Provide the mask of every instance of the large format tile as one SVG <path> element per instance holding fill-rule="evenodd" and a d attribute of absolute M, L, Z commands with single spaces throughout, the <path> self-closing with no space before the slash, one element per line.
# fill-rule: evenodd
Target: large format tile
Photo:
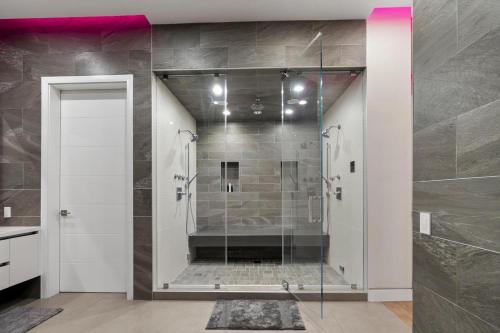
<path fill-rule="evenodd" d="M 151 300 L 152 298 L 152 217 L 134 217 L 134 261 L 133 265 L 134 285 L 134 299 Z"/>
<path fill-rule="evenodd" d="M 413 38 L 414 72 L 416 76 L 421 75 L 436 68 L 443 63 L 449 58 L 455 55 L 458 49 L 457 40 L 457 25 L 456 0 L 444 0 L 426 1 L 420 0 L 415 2 L 414 7 Z"/>
<path fill-rule="evenodd" d="M 458 252 L 458 276 L 459 286 L 457 295 L 459 305 L 479 317 L 497 327 L 500 327 L 500 253 L 488 251 L 472 247 L 462 247 Z"/>
<path fill-rule="evenodd" d="M 457 0 L 458 6 L 458 41 L 459 49 L 466 47 L 493 29 L 500 27 L 500 2 L 496 0 Z"/>
<path fill-rule="evenodd" d="M 426 288 L 418 284 L 414 284 L 413 293 L 414 308 L 413 321 L 413 333 L 457 333 L 456 328 L 456 314 L 454 305 L 450 302 Z"/>
<path fill-rule="evenodd" d="M 40 216 L 40 190 L 0 190 L 0 206 L 8 206 L 12 207 L 12 216 L 22 217 L 25 216 Z"/>
<path fill-rule="evenodd" d="M 152 216 L 152 189 L 134 189 L 133 215 L 142 217 L 146 216 L 147 218 Z"/>
<path fill-rule="evenodd" d="M 461 51 L 436 69 L 424 75 L 415 75 L 415 82 L 414 93 L 415 131 L 429 125 L 464 113 L 498 100 L 498 92 L 500 88 L 500 42 L 500 28 L 491 31 L 478 40 Z"/>
<path fill-rule="evenodd" d="M 186 48 L 184 49 L 174 49 L 174 65 L 176 69 L 196 69 L 219 68 L 226 68 L 228 64 L 228 48 Z"/>
<path fill-rule="evenodd" d="M 23 187 L 23 169 L 21 163 L 0 163 L 0 189 L 18 189 Z"/>
<path fill-rule="evenodd" d="M 426 211 L 434 213 L 459 215 L 468 216 L 479 216 L 483 215 L 492 216 L 500 216 L 500 207 L 498 203 L 500 196 L 500 177 L 491 177 L 487 178 L 475 178 L 437 181 L 417 182 L 414 183 L 414 211 Z"/>
<path fill-rule="evenodd" d="M 24 57 L 23 61 L 24 65 L 23 70 L 23 74 L 24 80 L 40 80 L 41 77 L 46 76 L 68 76 L 75 75 L 75 56 L 71 53 L 63 53 L 59 54 L 44 54 L 28 55 Z"/>
<path fill-rule="evenodd" d="M 500 150 L 500 98 L 499 100 L 459 116 L 457 122 L 457 177 L 471 177 L 500 175 L 500 156 L 498 153 Z"/>
<path fill-rule="evenodd" d="M 482 215 L 475 216 L 446 214 L 432 214 L 432 235 L 458 242 L 475 246 L 494 251 L 500 251 L 500 216 Z"/>
<path fill-rule="evenodd" d="M 101 51 L 101 37 L 99 33 L 93 32 L 70 32 L 68 31 L 63 34 L 59 33 L 50 33 L 46 35 L 49 49 L 49 53 L 53 54 L 56 53 L 68 53 L 91 52 L 96 52 Z"/>
<path fill-rule="evenodd" d="M 76 57 L 76 75 L 109 75 L 124 74 L 128 73 L 128 52 L 118 51 L 112 52 L 85 52 L 79 53 Z"/>
<path fill-rule="evenodd" d="M 284 21 L 280 22 L 257 22 L 257 46 L 268 45 L 277 45 L 286 46 L 301 45 L 306 46 L 313 39 L 312 22 L 304 21 Z"/>
<path fill-rule="evenodd" d="M 424 180 L 447 179 L 456 177 L 456 118 L 448 120 L 429 126 L 414 133 L 413 140 L 414 147 L 413 152 L 413 177 L 414 181 Z"/>
<path fill-rule="evenodd" d="M 152 48 L 174 48 L 178 49 L 187 48 L 195 48 L 200 47 L 200 24 L 177 24 L 173 25 L 154 25 L 152 31 Z"/>
<path fill-rule="evenodd" d="M 458 247 L 455 243 L 418 233 L 414 233 L 413 254 L 413 261 L 414 281 L 420 285 L 424 286 L 451 301 L 456 302 L 457 279 L 456 275 L 457 255 L 457 249 Z"/>
<path fill-rule="evenodd" d="M 336 20 L 334 21 L 313 21 L 312 24 L 313 36 L 320 31 L 323 35 L 322 41 L 324 46 L 347 45 L 366 45 L 366 20 Z"/>
<path fill-rule="evenodd" d="M 239 22 L 237 23 L 219 23 L 201 24 L 200 29 L 200 47 L 229 47 L 252 46 L 256 46 L 256 30 L 257 22 Z"/>
<path fill-rule="evenodd" d="M 457 314 L 456 318 L 457 322 L 456 327 L 457 325 L 457 333 L 499 333 L 500 329 L 486 322 L 480 318 L 456 306 L 455 309 Z"/>

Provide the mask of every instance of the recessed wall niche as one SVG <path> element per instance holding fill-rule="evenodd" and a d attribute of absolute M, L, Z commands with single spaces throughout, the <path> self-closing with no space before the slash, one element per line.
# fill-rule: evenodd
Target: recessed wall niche
<path fill-rule="evenodd" d="M 226 166 L 226 162 L 221 162 L 221 192 L 240 192 L 239 162 L 227 162 L 227 169 Z"/>

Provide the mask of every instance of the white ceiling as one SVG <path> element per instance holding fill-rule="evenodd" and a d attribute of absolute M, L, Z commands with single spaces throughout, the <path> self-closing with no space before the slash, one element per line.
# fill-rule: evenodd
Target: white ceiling
<path fill-rule="evenodd" d="M 145 14 L 151 23 L 157 24 L 162 23 L 219 22 L 282 20 L 324 20 L 347 19 L 365 19 L 375 7 L 411 6 L 413 0 L 0 0 L 0 18 L 64 17 Z"/>

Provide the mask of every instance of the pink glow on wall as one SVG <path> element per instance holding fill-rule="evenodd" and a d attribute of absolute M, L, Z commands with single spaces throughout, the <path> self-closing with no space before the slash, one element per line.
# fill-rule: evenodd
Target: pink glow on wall
<path fill-rule="evenodd" d="M 83 32 L 88 33 L 101 31 L 107 28 L 111 29 L 136 30 L 150 27 L 150 23 L 144 15 L 128 15 L 124 16 L 110 16 L 88 17 L 68 17 L 46 18 L 0 19 L 0 33 L 4 34 L 8 33 L 11 34 L 36 32 L 39 33 L 54 33 Z"/>
<path fill-rule="evenodd" d="M 372 12 L 368 18 L 368 20 L 392 20 L 407 19 L 412 18 L 412 7 L 389 7 L 387 8 L 375 8 Z"/>

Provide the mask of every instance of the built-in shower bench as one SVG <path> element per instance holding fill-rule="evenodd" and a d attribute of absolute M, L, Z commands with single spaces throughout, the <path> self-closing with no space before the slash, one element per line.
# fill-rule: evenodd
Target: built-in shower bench
<path fill-rule="evenodd" d="M 321 235 L 317 228 L 294 228 L 296 229 L 276 227 L 272 228 L 253 227 L 236 229 L 234 228 L 228 230 L 227 236 L 225 230 L 203 230 L 195 232 L 189 235 L 189 245 L 194 259 L 201 259 L 206 260 L 223 258 L 227 239 L 228 254 L 230 258 L 239 259 L 280 259 L 283 253 L 281 248 L 285 248 L 285 255 L 292 253 L 292 256 L 303 259 L 311 259 L 318 258 L 321 250 L 321 242 L 323 242 L 324 249 L 324 253 L 328 252 L 330 237 L 325 232 Z"/>

